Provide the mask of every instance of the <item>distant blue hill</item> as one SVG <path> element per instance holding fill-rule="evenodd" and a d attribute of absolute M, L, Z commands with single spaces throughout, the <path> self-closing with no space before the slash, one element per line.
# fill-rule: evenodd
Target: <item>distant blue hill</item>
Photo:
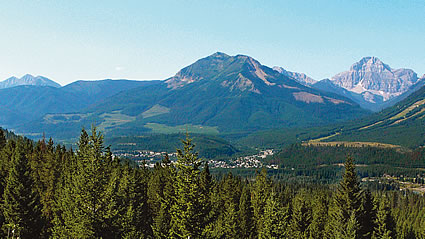
<path fill-rule="evenodd" d="M 49 86 L 25 85 L 2 89 L 0 89 L 0 126 L 5 126 L 11 128 L 16 126 L 39 118 L 48 113 L 64 113 L 77 112 L 89 106 L 100 102 L 106 98 L 123 91 L 144 85 L 156 84 L 156 81 L 141 81 L 119 80 L 102 80 L 98 81 L 78 81 L 60 88 Z"/>
<path fill-rule="evenodd" d="M 61 85 L 45 77 L 41 76 L 37 76 L 35 77 L 29 74 L 27 74 L 20 78 L 18 78 L 13 76 L 1 82 L 0 83 L 0 89 L 9 88 L 13 87 L 26 85 L 39 86 L 47 86 L 59 88 Z"/>

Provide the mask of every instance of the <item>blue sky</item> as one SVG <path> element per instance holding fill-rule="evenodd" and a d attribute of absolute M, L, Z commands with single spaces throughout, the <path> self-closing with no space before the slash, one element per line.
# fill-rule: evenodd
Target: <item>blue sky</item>
<path fill-rule="evenodd" d="M 239 54 L 251 55 L 265 65 L 272 66 L 278 65 L 292 71 L 304 72 L 316 79 L 330 77 L 341 71 L 346 70 L 363 56 L 376 56 L 394 68 L 406 67 L 415 70 L 420 75 L 425 74 L 425 0 L 379 0 L 265 1 L 222 0 L 164 1 L 81 1 L 77 0 L 27 1 L 2 1 L 0 19 L 0 81 L 13 75 L 21 76 L 27 73 L 47 76 L 63 85 L 79 79 L 127 78 L 132 79 L 164 79 L 173 75 L 180 69 L 203 57 L 219 51 L 232 55 Z"/>

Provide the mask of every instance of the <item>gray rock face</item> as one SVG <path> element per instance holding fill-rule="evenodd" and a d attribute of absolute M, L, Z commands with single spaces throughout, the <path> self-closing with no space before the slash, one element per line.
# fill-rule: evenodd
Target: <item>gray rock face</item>
<path fill-rule="evenodd" d="M 286 76 L 294 79 L 300 83 L 309 86 L 314 84 L 318 82 L 315 80 L 303 73 L 293 72 L 285 70 L 283 67 L 274 66 L 273 69 L 273 70 L 277 71 L 282 74 Z"/>
<path fill-rule="evenodd" d="M 375 57 L 365 57 L 358 62 L 352 65 L 349 71 L 342 72 L 334 76 L 331 80 L 334 84 L 353 92 L 363 95 L 365 100 L 374 103 L 376 99 L 382 97 L 383 101 L 387 101 L 402 94 L 410 89 L 418 80 L 417 74 L 412 69 L 393 69 Z"/>
<path fill-rule="evenodd" d="M 46 77 L 38 76 L 35 77 L 29 74 L 25 74 L 22 78 L 13 77 L 15 76 L 9 78 L 4 81 L 0 82 L 0 89 L 9 88 L 17 86 L 25 85 L 44 86 L 49 86 L 58 88 L 62 86 Z"/>

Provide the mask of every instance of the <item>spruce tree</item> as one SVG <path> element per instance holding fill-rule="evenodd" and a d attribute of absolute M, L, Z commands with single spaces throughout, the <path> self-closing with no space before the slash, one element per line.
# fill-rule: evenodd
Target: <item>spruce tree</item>
<path fill-rule="evenodd" d="M 43 230 L 43 237 L 49 237 L 52 225 L 51 224 L 53 217 L 53 210 L 56 190 L 60 172 L 59 167 L 63 154 L 62 148 L 59 146 L 55 148 L 52 138 L 50 139 L 47 145 L 44 140 L 38 142 L 33 153 L 32 154 L 30 162 L 32 174 L 34 181 L 34 187 L 40 195 L 40 202 L 42 206 L 42 214 L 46 222 L 45 228 Z"/>
<path fill-rule="evenodd" d="M 389 205 L 389 202 L 385 196 L 377 203 L 378 207 L 375 222 L 376 227 L 374 232 L 373 233 L 372 238 L 375 239 L 390 239 L 395 238 L 395 225 L 393 217 L 392 217 Z"/>
<path fill-rule="evenodd" d="M 21 238 L 29 238 L 40 237 L 42 225 L 39 201 L 39 196 L 35 190 L 33 180 L 31 177 L 31 169 L 29 165 L 28 159 L 24 152 L 22 141 L 17 143 L 10 166 L 9 174 L 7 179 L 7 183 L 3 195 L 3 202 L 2 209 L 5 219 L 4 230 L 6 234 L 17 236 Z"/>
<path fill-rule="evenodd" d="M 199 168 L 202 161 L 194 151 L 194 146 L 191 139 L 189 137 L 186 133 L 186 139 L 182 141 L 183 145 L 183 149 L 177 149 L 177 158 L 176 167 L 177 169 L 175 185 L 175 197 L 174 204 L 171 209 L 171 224 L 170 237 L 175 238 L 197 238 L 201 237 L 203 230 L 204 220 L 202 208 L 202 198 L 204 197 L 202 194 L 202 189 L 199 184 L 199 176 L 200 172 Z"/>
<path fill-rule="evenodd" d="M 201 227 L 205 229 L 209 227 L 213 222 L 213 216 L 211 213 L 212 208 L 211 201 L 211 192 L 213 185 L 212 175 L 211 174 L 209 168 L 208 162 L 205 162 L 204 167 L 200 175 L 200 178 L 199 183 L 200 181 L 201 195 L 200 202 L 202 206 L 201 211 L 201 217 L 203 217 L 202 223 Z M 203 235 L 206 236 L 209 232 L 204 230 Z"/>
<path fill-rule="evenodd" d="M 370 239 L 374 230 L 375 224 L 376 212 L 375 207 L 373 201 L 373 197 L 370 191 L 368 190 L 367 190 L 363 192 L 361 199 L 361 206 L 359 211 L 360 213 L 359 217 L 360 231 L 360 235 L 363 237 L 361 238 Z"/>
<path fill-rule="evenodd" d="M 348 156 L 344 166 L 345 166 L 345 170 L 342 181 L 340 183 L 336 193 L 334 197 L 334 201 L 333 206 L 331 213 L 332 218 L 330 224 L 332 232 L 330 236 L 337 238 L 342 238 L 346 236 L 346 232 L 345 231 L 350 220 L 351 226 L 351 230 L 356 230 L 356 236 L 361 238 L 361 229 L 359 224 L 359 219 L 361 214 L 360 210 L 361 202 L 361 191 L 360 187 L 355 170 L 355 166 L 352 158 Z"/>
<path fill-rule="evenodd" d="M 216 234 L 220 237 L 231 238 L 236 238 L 240 235 L 239 230 L 238 211 L 240 195 L 239 190 L 239 180 L 230 173 L 229 172 L 222 184 L 221 198 L 223 202 L 223 208 L 221 218 L 220 218 L 222 223 L 221 228 L 220 227 Z"/>
<path fill-rule="evenodd" d="M 120 200 L 117 208 L 120 213 L 118 215 L 120 234 L 121 238 L 150 238 L 153 236 L 152 227 L 152 216 L 149 210 L 147 191 L 147 180 L 149 177 L 148 172 L 144 169 L 132 168 L 126 165 L 121 176 L 119 190 L 119 196 Z M 154 237 L 158 239 L 162 237 Z"/>
<path fill-rule="evenodd" d="M 69 163 L 68 168 L 65 172 L 61 188 L 58 192 L 56 217 L 54 221 L 55 225 L 53 229 L 53 237 L 60 238 L 66 237 L 71 238 L 105 238 L 116 237 L 120 233 L 115 219 L 119 217 L 119 210 L 117 209 L 118 199 L 117 195 L 118 183 L 117 172 L 111 166 L 111 156 L 103 149 L 103 136 L 93 127 L 90 137 L 83 128 L 78 145 L 79 149 L 76 156 Z"/>
<path fill-rule="evenodd" d="M 358 220 L 356 219 L 357 217 L 355 211 L 352 211 L 350 217 L 346 223 L 346 228 L 341 228 L 342 230 L 338 236 L 337 238 L 344 239 L 361 239 L 362 237 L 358 235 L 360 234 L 358 232 L 360 231 L 359 224 Z"/>
<path fill-rule="evenodd" d="M 320 192 L 316 194 L 314 199 L 312 203 L 312 219 L 311 223 L 309 227 L 310 237 L 312 239 L 321 239 L 325 237 L 325 228 L 327 224 L 328 212 L 328 198 L 327 200 L 328 195 L 327 195 L 322 192 Z"/>
<path fill-rule="evenodd" d="M 290 227 L 291 234 L 293 238 L 305 239 L 309 237 L 309 227 L 312 220 L 312 215 L 311 208 L 307 201 L 308 195 L 306 191 L 302 190 L 295 197 L 292 204 L 292 217 Z"/>
<path fill-rule="evenodd" d="M 3 129 L 0 128 L 0 150 L 1 150 L 5 147 L 7 142 Z"/>
<path fill-rule="evenodd" d="M 251 203 L 251 193 L 248 185 L 246 184 L 243 188 L 240 200 L 239 209 L 239 216 L 240 234 L 240 238 L 253 238 L 254 236 L 254 226 L 253 215 L 253 211 Z"/>
<path fill-rule="evenodd" d="M 252 195 L 252 199 L 251 202 L 252 202 L 255 224 L 257 231 L 261 230 L 263 222 L 262 220 L 267 199 L 268 199 L 271 191 L 271 183 L 269 179 L 267 177 L 267 172 L 265 169 L 261 169 L 263 170 L 256 176 L 255 181 L 253 185 Z"/>
<path fill-rule="evenodd" d="M 175 180 L 175 170 L 172 166 L 170 161 L 168 155 L 165 155 L 161 163 L 156 164 L 150 178 L 148 186 L 148 202 L 151 212 L 153 223 L 152 221 L 152 226 L 153 234 L 155 238 L 169 238 L 171 223 L 170 225 L 171 218 L 170 208 L 174 204 L 173 201 L 175 197 L 174 188 L 173 184 Z"/>
<path fill-rule="evenodd" d="M 258 231 L 258 239 L 272 239 L 285 238 L 289 237 L 287 228 L 289 223 L 288 221 L 289 217 L 288 209 L 287 207 L 283 208 L 281 204 L 277 200 L 276 194 L 273 191 L 268 197 L 266 201 L 264 212 L 262 219 L 262 227 Z"/>

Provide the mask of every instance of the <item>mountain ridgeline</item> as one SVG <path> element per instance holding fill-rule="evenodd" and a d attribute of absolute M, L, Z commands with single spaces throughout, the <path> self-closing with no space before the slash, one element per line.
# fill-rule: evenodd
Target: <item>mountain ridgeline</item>
<path fill-rule="evenodd" d="M 348 98 L 309 87 L 299 83 L 295 80 L 261 64 L 253 58 L 244 55 L 230 56 L 223 53 L 216 53 L 194 63 L 178 72 L 175 76 L 155 84 L 146 84 L 114 95 L 77 113 L 69 114 L 49 114 L 38 120 L 20 127 L 18 131 L 33 133 L 45 132 L 49 135 L 67 137 L 57 133 L 58 128 L 74 131 L 76 133 L 82 125 L 87 126 L 94 122 L 108 135 L 137 134 L 148 132 L 158 133 L 165 132 L 180 132 L 186 128 L 196 130 L 200 133 L 229 133 L 285 127 L 293 127 L 316 126 L 358 118 L 369 114 Z"/>
<path fill-rule="evenodd" d="M 75 139 L 82 127 L 89 128 L 93 123 L 109 137 L 129 137 L 150 134 L 177 134 L 187 131 L 195 134 L 223 136 L 227 139 L 239 139 L 256 132 L 281 129 L 278 133 L 285 131 L 292 131 L 281 135 L 291 135 L 289 141 L 307 139 L 327 132 L 317 127 L 332 125 L 332 129 L 342 129 L 346 131 L 331 139 L 349 139 L 343 135 L 357 135 L 360 123 L 366 125 L 378 116 L 374 115 L 362 120 L 358 120 L 372 113 L 368 110 L 376 111 L 393 105 L 400 101 L 409 102 L 408 97 L 414 92 L 418 92 L 425 83 L 425 78 L 418 78 L 416 73 L 408 69 L 394 69 L 375 57 L 366 57 L 351 66 L 350 70 L 336 75 L 330 79 L 316 81 L 304 73 L 291 72 L 281 67 L 270 68 L 260 64 L 257 60 L 245 55 L 231 56 L 219 52 L 199 60 L 184 68 L 168 79 L 155 81 L 104 80 L 98 81 L 78 81 L 62 87 L 43 77 L 34 77 L 27 75 L 19 79 L 6 79 L 8 88 L 0 89 L 0 126 L 4 127 L 34 138 L 39 138 L 44 134 L 59 140 Z M 377 126 L 384 126 L 391 130 L 418 118 L 421 112 L 411 111 L 417 114 L 407 119 L 394 122 L 390 125 L 379 124 L 360 130 L 364 132 L 377 128 L 373 135 L 384 137 L 388 134 L 379 134 Z M 298 134 L 307 128 L 312 129 L 310 134 Z M 404 132 L 409 132 L 411 124 L 405 126 Z M 422 145 L 420 141 L 413 145 Z"/>
<path fill-rule="evenodd" d="M 423 136 L 425 135 L 425 87 L 423 87 L 400 102 L 395 105 L 352 124 L 347 124 L 343 126 L 341 132 L 325 140 L 327 141 L 356 141 L 379 142 L 400 145 L 413 148 L 425 145 L 425 140 Z"/>
<path fill-rule="evenodd" d="M 39 119 L 49 113 L 61 114 L 64 113 L 77 112 L 84 109 L 93 104 L 99 103 L 104 99 L 122 91 L 137 87 L 146 84 L 155 84 L 155 81 L 148 81 L 108 80 L 102 80 L 100 81 L 77 81 L 63 87 L 56 87 L 45 85 L 20 85 L 4 89 L 0 89 L 0 108 L 3 112 L 0 116 L 0 124 L 8 128 L 14 128 L 19 125 Z"/>
<path fill-rule="evenodd" d="M 319 89 L 331 92 L 348 97 L 364 108 L 375 111 L 391 106 L 403 99 L 408 95 L 425 85 L 424 79 L 420 79 L 414 71 L 410 69 L 394 69 L 389 66 L 376 57 L 364 57 L 358 62 L 352 65 L 349 71 L 342 72 L 334 76 L 330 80 L 326 79 L 313 84 L 312 86 Z"/>
<path fill-rule="evenodd" d="M 59 84 L 47 78 L 42 76 L 38 76 L 34 77 L 34 76 L 30 74 L 27 74 L 20 78 L 18 78 L 13 76 L 1 82 L 0 83 L 0 89 L 9 88 L 17 86 L 27 85 L 38 86 L 49 86 L 57 88 L 62 87 Z"/>

